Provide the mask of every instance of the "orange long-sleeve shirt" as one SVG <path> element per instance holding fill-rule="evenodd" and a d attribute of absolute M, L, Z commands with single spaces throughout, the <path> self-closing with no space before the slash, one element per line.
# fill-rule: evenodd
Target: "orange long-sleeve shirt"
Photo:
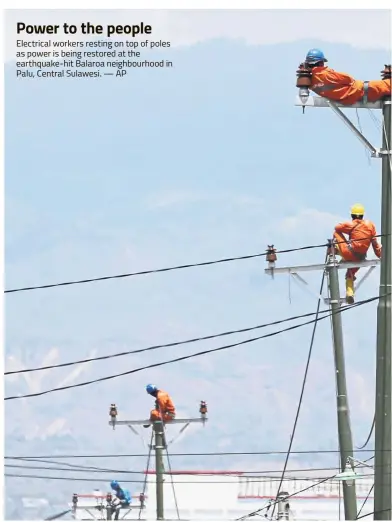
<path fill-rule="evenodd" d="M 359 101 L 365 95 L 364 85 L 364 81 L 357 80 L 348 74 L 343 72 L 338 72 L 328 67 L 314 67 L 312 70 L 312 80 L 310 89 L 321 96 L 331 100 L 339 102 L 346 105 L 350 105 Z M 368 86 L 367 97 L 369 102 L 373 102 L 378 100 L 383 97 L 391 95 L 391 84 L 390 79 L 386 80 L 373 80 L 368 82 Z"/>
<path fill-rule="evenodd" d="M 157 394 L 156 401 L 156 409 L 163 414 L 167 413 L 171 413 L 174 414 L 175 412 L 175 407 L 173 402 L 171 398 L 167 392 L 160 390 L 159 390 Z"/>
<path fill-rule="evenodd" d="M 358 252 L 366 254 L 371 244 L 376 256 L 380 259 L 382 248 L 375 236 L 377 235 L 376 228 L 373 222 L 369 220 L 360 220 L 356 219 L 354 220 L 340 223 L 335 226 L 335 232 L 339 234 L 342 238 L 342 240 L 345 240 L 343 234 L 348 235 L 353 249 Z"/>

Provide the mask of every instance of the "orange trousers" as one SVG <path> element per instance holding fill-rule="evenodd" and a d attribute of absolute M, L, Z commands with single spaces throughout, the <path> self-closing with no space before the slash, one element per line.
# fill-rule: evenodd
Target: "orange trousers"
<path fill-rule="evenodd" d="M 339 255 L 346 261 L 351 261 L 355 262 L 359 261 L 358 255 L 365 255 L 359 251 L 357 256 L 349 247 L 347 242 L 342 242 L 344 239 L 344 237 L 336 232 L 334 232 L 334 238 L 337 243 L 335 245 Z M 346 279 L 352 279 L 354 282 L 356 279 L 355 274 L 360 270 L 359 266 L 354 268 L 349 268 L 346 273 Z"/>
<path fill-rule="evenodd" d="M 159 411 L 157 409 L 153 409 L 150 413 L 150 420 L 152 421 L 157 420 L 161 420 L 161 415 Z M 164 422 L 168 422 L 174 419 L 175 418 L 175 414 L 169 414 L 165 413 L 164 415 L 163 413 L 163 419 L 162 419 Z"/>

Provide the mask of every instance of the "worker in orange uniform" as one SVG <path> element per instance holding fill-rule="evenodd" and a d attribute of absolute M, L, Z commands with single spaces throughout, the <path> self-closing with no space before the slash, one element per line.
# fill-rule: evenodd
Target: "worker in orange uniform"
<path fill-rule="evenodd" d="M 171 398 L 167 392 L 160 390 L 154 385 L 149 384 L 145 387 L 148 394 L 156 398 L 155 405 L 155 409 L 151 410 L 150 415 L 150 421 L 160 420 L 161 418 L 165 423 L 174 419 L 176 414 L 175 407 Z M 148 428 L 151 424 L 147 424 L 143 427 Z"/>
<path fill-rule="evenodd" d="M 332 101 L 335 101 L 345 105 L 351 105 L 359 101 L 368 102 L 375 102 L 386 96 L 391 96 L 391 80 L 389 79 L 366 81 L 357 80 L 346 73 L 338 72 L 324 65 L 328 61 L 320 49 L 311 49 L 307 54 L 305 61 L 305 67 L 311 70 L 311 84 L 309 88 L 317 94 Z"/>
<path fill-rule="evenodd" d="M 360 204 L 354 204 L 351 209 L 351 215 L 352 221 L 340 223 L 336 225 L 334 234 L 335 246 L 337 253 L 346 261 L 365 261 L 368 249 L 372 245 L 375 255 L 379 258 L 381 257 L 382 249 L 376 238 L 376 228 L 373 222 L 363 219 L 365 211 L 364 207 Z M 354 287 L 355 275 L 358 271 L 359 267 L 349 268 L 346 273 L 346 302 L 352 304 L 354 301 Z M 345 237 L 344 234 L 348 235 L 348 242 Z"/>

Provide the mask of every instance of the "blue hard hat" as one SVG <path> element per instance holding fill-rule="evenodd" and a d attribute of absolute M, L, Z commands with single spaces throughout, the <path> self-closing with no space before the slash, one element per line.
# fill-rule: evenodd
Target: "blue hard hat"
<path fill-rule="evenodd" d="M 111 485 L 110 483 L 112 489 L 116 489 L 119 488 L 119 483 L 115 480 L 111 481 Z"/>
<path fill-rule="evenodd" d="M 323 52 L 319 49 L 313 48 L 315 49 L 310 49 L 307 54 L 306 57 L 305 61 L 311 64 L 316 63 L 322 61 L 322 62 L 326 62 L 328 61 L 325 56 Z"/>
<path fill-rule="evenodd" d="M 146 389 L 147 393 L 152 394 L 153 392 L 157 391 L 157 387 L 156 386 L 152 384 L 148 384 L 146 387 Z"/>

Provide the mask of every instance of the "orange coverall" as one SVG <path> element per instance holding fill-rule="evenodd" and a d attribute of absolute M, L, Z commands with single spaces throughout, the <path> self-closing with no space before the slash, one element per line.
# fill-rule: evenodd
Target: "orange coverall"
<path fill-rule="evenodd" d="M 310 89 L 314 92 L 325 98 L 347 105 L 351 105 L 361 100 L 366 93 L 368 102 L 374 102 L 386 96 L 391 96 L 391 80 L 375 80 L 367 82 L 367 91 L 365 94 L 365 81 L 357 80 L 345 73 L 335 71 L 328 67 L 317 66 L 312 68 L 312 81 Z"/>
<path fill-rule="evenodd" d="M 335 227 L 334 238 L 337 242 L 336 247 L 340 256 L 346 261 L 364 261 L 368 250 L 371 244 L 375 254 L 379 259 L 381 256 L 382 248 L 375 236 L 377 235 L 374 223 L 368 220 L 359 219 L 355 219 L 351 221 L 340 223 Z M 346 273 L 346 279 L 350 279 L 355 280 L 355 275 L 358 271 L 359 267 L 349 268 Z M 350 243 L 347 241 L 343 234 L 348 234 Z"/>
<path fill-rule="evenodd" d="M 157 393 L 155 404 L 155 409 L 151 410 L 150 415 L 150 420 L 152 421 L 161 419 L 161 413 L 164 421 L 169 421 L 175 419 L 175 407 L 171 398 L 167 392 L 159 390 Z"/>

